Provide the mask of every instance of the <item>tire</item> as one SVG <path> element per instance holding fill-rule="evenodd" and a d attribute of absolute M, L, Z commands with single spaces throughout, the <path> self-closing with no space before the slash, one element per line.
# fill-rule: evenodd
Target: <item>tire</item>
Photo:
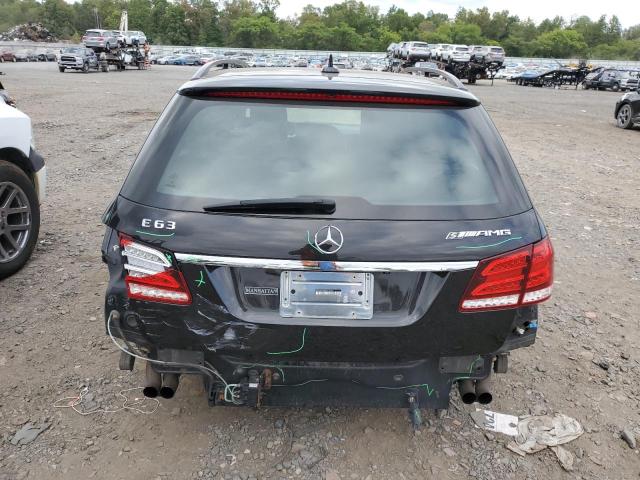
<path fill-rule="evenodd" d="M 86 74 L 87 73 L 89 72 L 89 66 L 87 62 L 86 61 L 83 65 L 82 70 L 82 72 Z"/>
<path fill-rule="evenodd" d="M 108 41 L 105 45 L 105 49 L 107 52 L 110 51 L 110 44 Z"/>
<path fill-rule="evenodd" d="M 16 56 L 15 58 L 14 56 L 12 60 L 15 64 L 17 61 Z"/>
<path fill-rule="evenodd" d="M 611 88 L 612 91 L 614 92 L 618 92 L 620 89 L 620 85 L 618 83 L 614 83 Z"/>
<path fill-rule="evenodd" d="M 16 166 L 0 159 L 0 279 L 8 277 L 23 267 L 31 256 L 38 238 L 40 223 L 40 215 L 39 204 L 34 185 L 25 173 Z M 6 228 L 17 224 L 27 225 L 26 229 L 16 234 L 16 230 L 10 231 Z M 27 211 L 8 214 L 9 206 L 13 209 L 27 207 Z M 15 193 L 13 199 L 6 205 L 11 193 Z M 13 242 L 11 244 L 9 234 Z"/>
<path fill-rule="evenodd" d="M 632 110 L 630 104 L 627 103 L 622 105 L 618 112 L 616 119 L 618 127 L 624 129 L 630 129 L 633 127 L 632 116 Z"/>
<path fill-rule="evenodd" d="M 4 57 L 0 57 L 0 63 L 4 63 L 5 62 Z"/>
<path fill-rule="evenodd" d="M 65 71 L 65 67 L 59 67 L 59 71 L 60 73 L 64 73 Z"/>

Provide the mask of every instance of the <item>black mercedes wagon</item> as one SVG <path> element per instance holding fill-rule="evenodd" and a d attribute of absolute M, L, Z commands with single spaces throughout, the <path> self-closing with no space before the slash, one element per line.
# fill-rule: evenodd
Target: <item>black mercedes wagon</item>
<path fill-rule="evenodd" d="M 106 228 L 102 254 L 111 274 L 105 300 L 106 329 L 122 352 L 120 368 L 132 369 L 134 358 L 147 359 L 145 395 L 172 397 L 183 374 L 202 375 L 210 405 L 366 406 L 373 407 L 447 408 L 452 387 L 457 386 L 465 403 L 492 401 L 490 375 L 506 371 L 509 351 L 534 344 L 538 323 L 538 303 L 550 298 L 553 280 L 553 251 L 546 230 L 527 193 L 505 145 L 478 99 L 454 81 L 451 87 L 429 78 L 389 73 L 234 68 L 208 77 L 206 65 L 194 79 L 181 87 L 164 110 L 140 152 L 118 196 L 103 214 Z"/>

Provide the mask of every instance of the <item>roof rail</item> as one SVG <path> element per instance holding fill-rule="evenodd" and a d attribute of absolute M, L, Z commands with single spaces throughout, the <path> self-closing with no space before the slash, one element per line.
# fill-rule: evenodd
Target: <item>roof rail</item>
<path fill-rule="evenodd" d="M 197 80 L 206 77 L 210 70 L 215 67 L 222 67 L 217 70 L 226 70 L 230 68 L 247 68 L 248 64 L 242 60 L 234 59 L 221 59 L 213 61 L 207 63 L 197 70 L 195 74 L 191 78 L 191 80 Z"/>
<path fill-rule="evenodd" d="M 441 76 L 445 78 L 454 88 L 467 91 L 467 89 L 458 77 L 444 70 L 439 69 L 435 63 L 423 62 L 419 62 L 420 66 L 409 67 L 405 69 L 408 72 L 417 72 L 428 73 Z"/>

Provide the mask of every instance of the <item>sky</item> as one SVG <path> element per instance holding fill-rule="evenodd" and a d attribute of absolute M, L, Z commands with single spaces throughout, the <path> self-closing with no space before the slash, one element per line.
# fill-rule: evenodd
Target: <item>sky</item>
<path fill-rule="evenodd" d="M 439 13 L 446 13 L 453 17 L 460 6 L 473 10 L 486 6 L 491 12 L 507 10 L 523 19 L 529 17 L 538 23 L 546 18 L 552 18 L 557 15 L 562 16 L 566 20 L 583 15 L 588 15 L 593 21 L 603 15 L 617 15 L 624 28 L 640 24 L 640 4 L 635 0 L 610 0 L 606 1 L 594 0 L 470 0 L 362 0 L 369 5 L 379 6 L 381 12 L 385 12 L 393 5 L 406 10 L 411 14 L 419 12 L 426 14 L 430 10 Z M 321 8 L 339 2 L 335 0 L 280 0 L 279 16 L 286 17 L 300 12 L 305 5 L 310 4 Z"/>

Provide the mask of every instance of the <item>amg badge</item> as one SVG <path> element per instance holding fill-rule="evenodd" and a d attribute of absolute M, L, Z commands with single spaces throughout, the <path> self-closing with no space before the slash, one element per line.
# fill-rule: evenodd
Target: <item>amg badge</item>
<path fill-rule="evenodd" d="M 274 296 L 279 296 L 279 287 L 263 287 L 245 286 L 244 291 L 245 295 L 251 295 Z"/>
<path fill-rule="evenodd" d="M 450 232 L 446 234 L 446 239 L 461 239 L 473 237 L 481 237 L 502 236 L 506 236 L 511 235 L 511 229 L 500 229 L 498 230 L 493 230 L 471 231 Z"/>

